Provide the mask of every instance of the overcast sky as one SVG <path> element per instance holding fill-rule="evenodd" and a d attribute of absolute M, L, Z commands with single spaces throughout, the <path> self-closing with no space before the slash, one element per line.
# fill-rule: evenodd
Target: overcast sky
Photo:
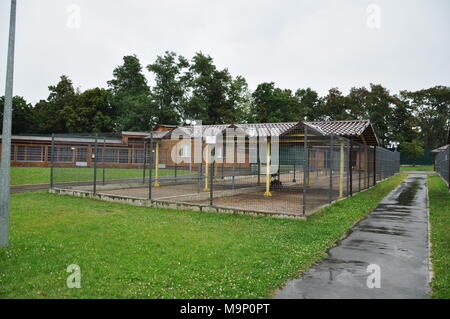
<path fill-rule="evenodd" d="M 246 78 L 252 91 L 260 82 L 273 81 L 278 87 L 294 89 L 310 87 L 324 94 L 330 87 L 337 87 L 346 93 L 352 86 L 367 86 L 371 83 L 380 83 L 395 93 L 403 89 L 414 90 L 439 85 L 450 85 L 450 0 L 400 0 L 396 1 L 334 0 L 273 0 L 126 0 L 17 0 L 17 26 L 14 94 L 23 96 L 32 103 L 48 97 L 48 86 L 57 82 L 61 74 L 67 75 L 83 90 L 97 86 L 106 87 L 106 81 L 111 80 L 114 67 L 121 64 L 123 55 L 136 54 L 145 67 L 168 49 L 190 58 L 198 51 L 211 55 L 220 68 L 227 67 L 234 76 L 241 75 Z M 10 0 L 0 0 L 0 96 L 4 93 Z M 146 71 L 147 80 L 152 84 L 152 75 Z"/>

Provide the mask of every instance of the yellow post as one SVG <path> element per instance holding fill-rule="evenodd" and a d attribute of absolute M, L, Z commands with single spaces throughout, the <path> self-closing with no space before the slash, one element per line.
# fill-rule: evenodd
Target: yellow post
<path fill-rule="evenodd" d="M 209 146 L 208 143 L 205 147 L 206 152 L 205 161 L 205 181 L 204 190 L 205 192 L 209 192 L 209 159 L 210 157 Z"/>
<path fill-rule="evenodd" d="M 160 185 L 158 181 L 159 173 L 159 142 L 156 142 L 155 159 L 155 181 L 153 186 L 155 187 L 159 187 Z"/>
<path fill-rule="evenodd" d="M 339 197 L 342 198 L 344 197 L 344 169 L 345 161 L 344 144 L 344 140 L 341 140 L 340 143 L 340 164 L 339 183 Z"/>
<path fill-rule="evenodd" d="M 271 197 L 272 195 L 270 191 L 270 184 L 271 178 L 270 169 L 271 151 L 271 145 L 269 139 L 267 139 L 266 158 L 266 191 L 264 194 L 265 197 Z"/>

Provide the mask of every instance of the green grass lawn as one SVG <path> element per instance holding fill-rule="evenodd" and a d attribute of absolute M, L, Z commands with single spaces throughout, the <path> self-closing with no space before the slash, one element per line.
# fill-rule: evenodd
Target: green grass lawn
<path fill-rule="evenodd" d="M 406 174 L 399 174 L 378 184 L 373 188 L 325 208 L 306 221 L 237 215 L 168 210 L 130 206 L 86 199 L 42 193 L 12 194 L 11 234 L 10 247 L 0 249 L 0 298 L 242 298 L 258 298 L 269 297 L 289 279 L 297 276 L 326 255 L 325 251 L 344 235 L 354 224 L 375 208 L 379 201 L 405 178 Z M 65 269 L 71 264 L 78 264 L 81 268 L 81 289 L 70 289 L 65 286 L 68 274 Z"/>
<path fill-rule="evenodd" d="M 11 167 L 11 185 L 49 183 L 50 177 L 50 168 L 38 167 Z M 86 181 L 93 180 L 94 168 L 54 168 L 54 177 L 56 182 Z M 105 171 L 105 178 L 109 180 L 112 179 L 133 178 L 142 177 L 143 173 L 141 169 L 115 169 L 107 168 Z M 174 175 L 174 169 L 159 169 L 159 175 L 163 176 Z M 101 168 L 97 168 L 97 179 L 102 181 L 103 174 Z M 189 171 L 178 170 L 176 174 L 189 174 Z"/>
<path fill-rule="evenodd" d="M 432 171 L 434 170 L 434 166 L 432 165 L 416 165 L 415 167 L 411 166 L 401 166 L 400 169 L 401 172 L 408 171 Z"/>
<path fill-rule="evenodd" d="M 450 210 L 450 193 L 446 184 L 438 175 L 428 177 L 429 206 L 430 210 L 431 236 L 432 248 L 431 253 L 434 275 L 431 285 L 433 298 L 450 298 Z"/>

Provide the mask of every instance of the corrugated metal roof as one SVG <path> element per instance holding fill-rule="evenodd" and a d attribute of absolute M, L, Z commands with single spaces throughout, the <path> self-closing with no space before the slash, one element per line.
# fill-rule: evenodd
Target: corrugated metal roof
<path fill-rule="evenodd" d="M 229 128 L 239 128 L 249 135 L 254 137 L 256 133 L 259 137 L 274 136 L 279 136 L 300 125 L 306 125 L 322 135 L 328 135 L 333 134 L 341 136 L 360 136 L 371 124 L 369 120 L 355 120 L 353 121 L 327 121 L 305 122 L 291 122 L 269 123 L 232 124 L 212 125 L 201 125 L 203 136 L 207 135 L 209 136 L 218 134 Z M 192 137 L 194 134 L 194 126 L 181 126 L 176 129 L 178 129 L 185 134 Z"/>
<path fill-rule="evenodd" d="M 449 145 L 445 145 L 431 151 L 430 153 L 435 154 L 440 153 L 446 150 L 447 149 Z"/>
<path fill-rule="evenodd" d="M 63 136 L 65 137 L 55 136 L 55 142 L 76 143 L 94 143 L 96 138 L 90 137 L 71 137 Z M 39 136 L 13 135 L 11 138 L 12 140 L 23 141 L 46 142 L 52 142 L 52 136 Z M 116 139 L 106 138 L 106 143 L 113 144 L 123 144 L 122 140 Z M 103 141 L 103 137 L 99 137 L 99 141 Z M 0 134 L 0 141 L 2 137 Z"/>
<path fill-rule="evenodd" d="M 305 122 L 309 125 L 323 131 L 326 135 L 332 134 L 340 136 L 359 136 L 363 133 L 365 129 L 371 125 L 370 120 L 353 120 L 349 121 L 323 121 Z"/>

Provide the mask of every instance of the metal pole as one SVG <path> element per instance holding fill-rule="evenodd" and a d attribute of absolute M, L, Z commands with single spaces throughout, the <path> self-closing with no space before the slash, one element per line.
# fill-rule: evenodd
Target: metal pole
<path fill-rule="evenodd" d="M 175 161 L 174 168 L 174 178 L 176 182 L 177 179 L 177 164 Z M 178 155 L 177 156 L 178 158 Z"/>
<path fill-rule="evenodd" d="M 344 196 L 344 182 L 345 164 L 345 153 L 344 155 L 345 147 L 345 143 L 343 139 L 341 139 L 340 142 L 340 147 L 339 170 L 339 198 L 343 198 Z"/>
<path fill-rule="evenodd" d="M 106 173 L 105 175 L 106 171 L 105 162 L 104 156 L 105 158 L 106 142 L 106 138 L 104 138 L 103 148 L 102 155 L 102 163 L 103 167 L 102 172 L 102 184 L 105 185 L 105 179 Z"/>
<path fill-rule="evenodd" d="M 236 189 L 235 188 L 235 166 L 233 163 L 232 172 L 232 190 Z"/>
<path fill-rule="evenodd" d="M 198 165 L 198 193 L 200 193 L 201 192 L 201 188 L 203 172 L 203 164 L 201 161 Z"/>
<path fill-rule="evenodd" d="M 214 176 L 214 169 L 216 164 L 215 160 L 211 162 L 212 167 L 210 169 L 210 181 L 209 179 L 210 185 L 209 190 L 210 194 L 209 205 L 212 206 L 213 204 L 213 194 Z"/>
<path fill-rule="evenodd" d="M 143 168 L 143 184 L 145 184 L 146 172 L 146 166 L 147 162 L 146 164 L 147 156 L 147 143 L 148 142 L 144 141 L 144 148 L 143 153 L 144 151 Z"/>
<path fill-rule="evenodd" d="M 353 144 L 353 140 L 350 140 L 349 157 L 349 169 L 348 167 L 349 175 L 349 193 L 351 197 L 353 194 L 353 177 L 352 162 Z"/>
<path fill-rule="evenodd" d="M 330 136 L 329 159 L 329 172 L 330 176 L 329 181 L 329 193 L 328 191 L 329 203 L 333 202 L 332 201 L 333 183 L 333 135 Z"/>
<path fill-rule="evenodd" d="M 375 186 L 377 182 L 376 165 L 376 148 L 378 147 L 374 146 L 374 157 L 373 162 L 374 170 L 373 168 L 374 172 L 373 181 L 373 186 Z"/>
<path fill-rule="evenodd" d="M 153 157 L 153 134 L 152 132 L 150 136 L 149 155 L 149 178 L 148 195 L 148 199 L 151 200 L 152 200 L 152 175 Z"/>
<path fill-rule="evenodd" d="M 361 190 L 361 146 L 362 145 L 358 144 L 358 175 L 358 192 L 362 191 Z"/>
<path fill-rule="evenodd" d="M 98 140 L 97 133 L 95 139 L 95 143 L 94 156 L 93 154 L 94 160 L 94 169 L 93 186 L 93 193 L 96 194 L 96 190 L 97 172 L 97 166 L 98 148 Z"/>
<path fill-rule="evenodd" d="M 365 180 L 367 184 L 366 190 L 367 189 L 370 187 L 370 153 L 370 148 L 367 144 L 366 147 L 366 155 L 367 153 L 366 162 L 366 173 Z"/>
<path fill-rule="evenodd" d="M 180 156 L 179 153 L 178 142 L 175 146 L 176 150 L 176 156 L 174 164 L 174 179 L 176 182 L 177 178 L 177 162 Z"/>
<path fill-rule="evenodd" d="M 267 143 L 266 150 L 266 190 L 264 194 L 265 197 L 271 197 L 272 195 L 270 191 L 271 177 L 270 171 L 271 159 L 271 142 L 270 137 L 267 137 L 266 139 Z"/>
<path fill-rule="evenodd" d="M 304 129 L 304 156 L 303 175 L 303 195 L 302 212 L 304 217 L 306 214 L 306 206 L 307 186 L 307 182 L 306 168 L 308 161 L 308 155 L 309 157 L 308 150 L 307 138 L 308 139 L 307 127 L 305 124 Z"/>
<path fill-rule="evenodd" d="M 260 140 L 259 135 L 258 133 L 257 142 L 257 168 L 258 172 L 257 173 L 257 184 L 260 185 L 260 176 L 261 168 L 260 151 Z M 233 171 L 233 175 L 234 177 L 234 173 Z M 233 161 L 234 163 L 234 160 Z"/>
<path fill-rule="evenodd" d="M 155 180 L 154 185 L 155 187 L 159 187 L 160 185 L 158 180 L 159 176 L 159 142 L 156 142 L 155 159 Z M 152 139 L 153 141 L 153 138 Z"/>
<path fill-rule="evenodd" d="M 16 14 L 16 0 L 11 0 L 10 22 L 8 52 L 6 77 L 4 110 L 3 115 L 2 151 L 1 157 L 0 192 L 0 247 L 5 247 L 8 245 L 9 231 L 9 223 L 10 203 L 9 199 L 10 195 L 10 168 L 11 146 L 12 109 L 13 84 L 14 62 L 15 36 Z"/>
<path fill-rule="evenodd" d="M 448 186 L 450 190 L 450 146 L 448 146 L 447 148 L 447 152 L 448 168 Z"/>
<path fill-rule="evenodd" d="M 295 183 L 296 183 L 296 165 L 295 160 L 296 160 L 294 156 L 293 172 L 293 178 L 292 182 Z"/>
<path fill-rule="evenodd" d="M 51 152 L 50 164 L 51 162 L 50 177 L 50 189 L 53 189 L 54 183 L 54 146 L 55 138 L 53 132 L 52 135 L 51 150 L 50 154 Z"/>

